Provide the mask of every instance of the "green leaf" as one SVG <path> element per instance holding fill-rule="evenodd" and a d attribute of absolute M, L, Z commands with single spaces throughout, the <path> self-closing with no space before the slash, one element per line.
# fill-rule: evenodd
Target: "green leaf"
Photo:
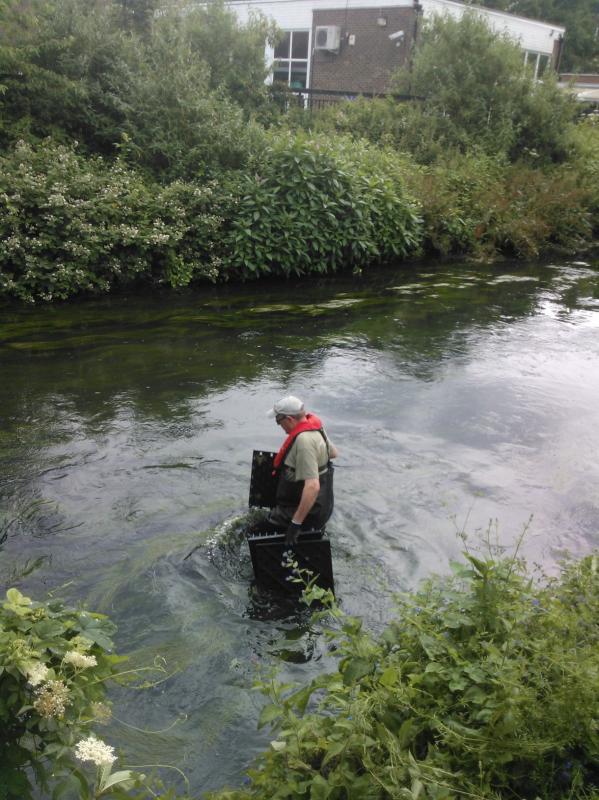
<path fill-rule="evenodd" d="M 326 754 L 322 761 L 322 766 L 325 766 L 330 760 L 334 758 L 342 752 L 345 748 L 347 744 L 347 740 L 337 742 L 333 742 L 328 745 Z"/>
<path fill-rule="evenodd" d="M 129 770 L 122 770 L 114 773 L 101 785 L 101 793 L 110 788 L 118 784 L 124 784 L 128 782 L 134 782 L 137 774 Z"/>
<path fill-rule="evenodd" d="M 399 681 L 400 677 L 399 671 L 394 667 L 388 667 L 383 673 L 379 679 L 379 683 L 384 686 L 389 687 L 396 685 Z"/>
<path fill-rule="evenodd" d="M 32 604 L 32 600 L 24 596 L 15 588 L 10 588 L 6 593 L 6 597 L 11 604 L 18 605 L 26 605 L 28 606 Z"/>
<path fill-rule="evenodd" d="M 418 731 L 416 723 L 412 718 L 407 718 L 402 724 L 398 732 L 397 736 L 400 747 L 407 748 L 415 737 Z"/>
<path fill-rule="evenodd" d="M 283 712 L 280 706 L 273 704 L 266 704 L 261 711 L 258 723 L 258 727 L 259 729 L 281 717 Z"/>
<path fill-rule="evenodd" d="M 346 686 L 350 685 L 358 681 L 373 670 L 373 664 L 367 659 L 358 657 L 352 659 L 347 663 L 343 672 L 343 681 Z"/>

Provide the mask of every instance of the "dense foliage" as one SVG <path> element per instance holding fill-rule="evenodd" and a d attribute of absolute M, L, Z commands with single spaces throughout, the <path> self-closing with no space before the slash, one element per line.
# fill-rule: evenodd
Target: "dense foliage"
<path fill-rule="evenodd" d="M 366 145 L 340 139 L 334 143 L 319 139 L 285 135 L 273 139 L 273 143 L 264 153 L 254 172 L 241 178 L 239 197 L 225 242 L 229 263 L 239 271 L 243 270 L 258 274 L 274 271 L 284 275 L 335 270 L 345 266 L 361 267 L 371 263 L 409 254 L 417 249 L 420 236 L 419 221 L 415 205 L 405 193 L 402 171 L 391 157 Z"/>
<path fill-rule="evenodd" d="M 508 35 L 493 32 L 483 18 L 474 13 L 467 13 L 460 19 L 436 16 L 424 26 L 420 43 L 409 69 L 401 70 L 397 78 L 397 86 L 424 98 L 420 116 L 429 135 L 444 148 L 470 149 L 475 147 L 489 153 L 505 154 L 512 160 L 528 152 L 549 161 L 563 160 L 567 154 L 569 126 L 575 116 L 574 101 L 557 86 L 555 77 L 548 73 L 542 82 L 534 81 L 532 73 L 522 65 L 522 51 Z"/>
<path fill-rule="evenodd" d="M 251 171 L 234 173 L 219 183 L 174 181 L 163 187 L 120 162 L 108 163 L 102 157 L 85 158 L 72 149 L 48 140 L 36 146 L 20 143 L 0 161 L 0 292 L 26 301 L 63 299 L 82 291 L 105 292 L 140 281 L 174 287 L 187 286 L 191 281 L 257 277 L 271 272 L 283 275 L 333 271 L 348 265 L 359 267 L 416 251 L 421 236 L 417 206 L 405 190 L 403 173 L 392 157 L 364 144 L 341 139 L 334 143 L 284 135 L 266 136 L 264 146 Z"/>
<path fill-rule="evenodd" d="M 116 758 L 111 747 L 93 735 L 92 730 L 110 717 L 110 708 L 105 699 L 105 681 L 117 672 L 117 666 L 123 659 L 110 654 L 113 625 L 101 615 L 66 608 L 59 602 L 38 603 L 30 600 L 15 589 L 10 589 L 0 609 L 0 799 L 5 800 L 27 800 L 32 797 L 32 780 L 48 797 L 51 790 L 55 798 L 74 796 L 85 798 L 107 794 L 123 797 L 139 780 L 129 771 L 112 772 L 112 765 Z M 91 761 L 98 768 L 91 777 L 82 763 Z"/>
<path fill-rule="evenodd" d="M 129 284 L 140 276 L 145 280 L 177 286 L 188 283 L 192 274 L 212 278 L 214 268 L 211 250 L 221 221 L 210 213 L 211 187 L 205 184 L 196 186 L 175 182 L 164 188 L 144 179 L 120 162 L 109 164 L 99 157 L 85 159 L 68 147 L 47 141 L 36 147 L 21 142 L 6 156 L 0 159 L 0 291 L 26 301 L 63 299 L 83 290 L 105 292 L 116 286 Z"/>
<path fill-rule="evenodd" d="M 331 619 L 329 635 L 339 662 L 338 670 L 314 679 L 307 687 L 295 687 L 266 680 L 261 686 L 270 701 L 263 709 L 261 723 L 273 726 L 275 739 L 249 772 L 250 784 L 246 789 L 217 792 L 212 800 L 362 799 L 449 800 L 465 797 L 493 800 L 534 797 L 540 800 L 588 800 L 599 797 L 599 735 L 595 718 L 599 700 L 599 575 L 596 555 L 565 568 L 561 577 L 537 585 L 520 562 L 510 559 L 477 558 L 470 553 L 465 564 L 453 564 L 453 578 L 428 580 L 418 592 L 399 598 L 396 618 L 379 638 L 367 633 L 357 618 L 345 616 L 327 594 L 317 589 L 308 595 L 327 602 L 330 610 L 317 613 L 317 619 Z"/>
<path fill-rule="evenodd" d="M 245 26 L 240 26 L 233 15 L 219 3 L 184 11 L 175 4 L 153 19 L 151 27 L 139 34 L 122 25 L 123 9 L 120 3 L 82 0 L 33 0 L 25 6 L 18 0 L 5 0 L 0 14 L 0 140 L 7 144 L 27 134 L 42 137 L 50 135 L 77 140 L 88 152 L 114 156 L 119 148 L 125 148 L 129 159 L 164 177 L 180 177 L 194 171 L 241 165 L 247 141 L 251 142 L 252 127 L 243 113 L 266 102 L 264 42 L 275 35 L 271 25 L 257 15 Z"/>

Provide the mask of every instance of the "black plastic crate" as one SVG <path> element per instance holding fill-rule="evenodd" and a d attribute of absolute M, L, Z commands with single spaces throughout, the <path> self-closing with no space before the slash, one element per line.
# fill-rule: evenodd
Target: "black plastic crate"
<path fill-rule="evenodd" d="M 330 542 L 322 536 L 322 530 L 300 532 L 297 543 L 293 545 L 286 544 L 284 534 L 272 533 L 259 533 L 248 536 L 248 541 L 252 563 L 257 583 L 264 588 L 280 593 L 291 594 L 300 594 L 303 588 L 303 583 L 295 583 L 290 579 L 294 577 L 290 568 L 285 565 L 287 561 L 287 553 L 291 553 L 293 560 L 297 562 L 299 569 L 308 570 L 316 577 L 317 586 L 334 591 L 334 586 Z"/>
<path fill-rule="evenodd" d="M 275 453 L 266 451 L 254 450 L 252 458 L 252 465 L 250 482 L 249 505 L 251 507 L 273 508 L 276 504 L 277 479 L 273 474 Z"/>

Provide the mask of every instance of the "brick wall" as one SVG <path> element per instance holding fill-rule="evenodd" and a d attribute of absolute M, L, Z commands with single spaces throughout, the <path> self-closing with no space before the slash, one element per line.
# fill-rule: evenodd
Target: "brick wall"
<path fill-rule="evenodd" d="M 385 92 L 389 90 L 389 81 L 393 72 L 407 61 L 412 47 L 417 17 L 415 9 L 410 7 L 380 7 L 375 8 L 324 10 L 314 10 L 312 40 L 315 41 L 315 26 L 336 25 L 341 28 L 341 46 L 338 54 L 315 50 L 312 55 L 311 79 L 310 86 L 315 89 L 320 89 L 374 92 Z M 404 30 L 404 38 L 389 40 L 389 34 Z M 387 20 L 385 25 L 378 24 L 378 18 Z M 349 36 L 355 37 L 354 44 L 349 44 Z"/>

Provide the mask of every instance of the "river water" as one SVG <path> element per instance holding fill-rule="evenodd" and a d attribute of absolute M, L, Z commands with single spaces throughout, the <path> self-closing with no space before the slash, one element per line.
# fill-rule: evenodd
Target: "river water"
<path fill-rule="evenodd" d="M 195 792 L 241 782 L 242 770 L 271 737 L 255 728 L 262 700 L 250 687 L 259 665 L 280 664 L 283 676 L 303 682 L 333 665 L 325 644 L 301 611 L 268 605 L 253 589 L 247 552 L 240 540 L 237 522 L 246 509 L 252 449 L 277 449 L 282 433 L 265 412 L 279 396 L 294 392 L 322 417 L 340 452 L 336 473 L 336 511 L 329 525 L 338 598 L 345 609 L 378 630 L 392 612 L 392 592 L 415 586 L 423 576 L 445 571 L 465 546 L 480 547 L 486 539 L 509 549 L 526 529 L 522 553 L 551 572 L 565 554 L 583 555 L 599 545 L 599 261 L 497 266 L 420 265 L 324 280 L 211 289 L 179 295 L 130 296 L 44 308 L 0 310 L 0 581 L 42 600 L 48 593 L 110 615 L 117 624 L 116 646 L 137 666 L 151 665 L 157 657 L 165 679 L 144 690 L 113 690 L 115 720 L 98 734 L 123 750 L 125 764 L 174 764 L 185 772 Z"/>

